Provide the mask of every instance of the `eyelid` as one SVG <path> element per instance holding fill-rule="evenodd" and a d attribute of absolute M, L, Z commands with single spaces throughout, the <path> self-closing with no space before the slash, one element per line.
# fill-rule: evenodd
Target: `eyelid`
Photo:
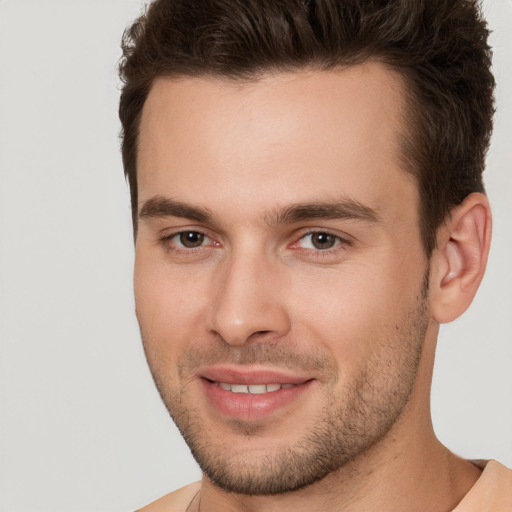
<path fill-rule="evenodd" d="M 166 229 L 161 232 L 158 237 L 157 242 L 167 250 L 177 252 L 192 252 L 202 250 L 210 246 L 220 246 L 220 244 L 214 237 L 209 234 L 209 230 L 203 228 L 189 227 L 180 227 L 173 230 Z M 188 248 L 174 241 L 183 233 L 196 233 L 204 235 L 204 240 L 209 242 L 196 247 Z"/>
<path fill-rule="evenodd" d="M 352 245 L 354 242 L 353 238 L 348 235 L 344 233 L 341 233 L 336 230 L 327 228 L 309 228 L 305 230 L 298 233 L 296 237 L 296 241 L 294 244 L 298 243 L 298 241 L 310 235 L 317 234 L 326 234 L 334 237 L 338 239 L 342 244 L 347 245 Z"/>

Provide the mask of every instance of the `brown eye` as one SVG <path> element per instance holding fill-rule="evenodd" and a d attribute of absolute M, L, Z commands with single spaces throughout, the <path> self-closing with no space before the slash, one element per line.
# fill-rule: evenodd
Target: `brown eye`
<path fill-rule="evenodd" d="M 337 235 L 328 232 L 320 231 L 315 231 L 306 234 L 300 238 L 297 245 L 302 249 L 305 249 L 313 251 L 327 251 L 341 244 L 350 245 L 350 243 L 345 239 Z"/>
<path fill-rule="evenodd" d="M 329 249 L 335 246 L 338 242 L 340 238 L 328 233 L 319 232 L 315 233 L 311 233 L 309 236 L 311 245 L 316 249 L 320 250 L 324 250 Z"/>
<path fill-rule="evenodd" d="M 192 231 L 186 231 L 188 232 L 183 232 L 179 234 L 179 240 L 180 244 L 187 248 L 195 248 L 199 247 L 203 244 L 205 239 L 205 235 L 201 233 Z"/>

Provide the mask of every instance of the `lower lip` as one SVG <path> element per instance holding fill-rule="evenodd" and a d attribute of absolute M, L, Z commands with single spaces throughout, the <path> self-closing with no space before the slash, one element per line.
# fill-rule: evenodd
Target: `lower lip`
<path fill-rule="evenodd" d="M 206 395 L 215 408 L 217 412 L 226 417 L 244 421 L 253 421 L 265 419 L 272 414 L 288 406 L 294 402 L 309 389 L 313 381 L 312 380 L 273 392 L 269 392 L 261 394 L 235 393 L 222 388 L 217 384 L 202 377 L 201 382 Z"/>

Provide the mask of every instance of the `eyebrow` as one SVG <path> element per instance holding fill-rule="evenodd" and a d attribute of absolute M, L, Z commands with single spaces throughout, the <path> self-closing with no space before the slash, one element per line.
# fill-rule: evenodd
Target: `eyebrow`
<path fill-rule="evenodd" d="M 375 223 L 381 220 L 376 210 L 353 199 L 344 198 L 338 201 L 302 203 L 289 205 L 284 208 L 278 208 L 274 211 L 268 212 L 265 216 L 265 221 L 270 225 L 277 225 L 317 219 L 332 220 L 341 219 L 361 221 Z M 143 203 L 139 213 L 139 219 L 144 220 L 155 218 L 177 217 L 189 219 L 202 223 L 212 223 L 213 215 L 209 209 L 188 204 L 169 198 L 161 196 L 154 196 Z"/>
<path fill-rule="evenodd" d="M 315 219 L 332 220 L 354 220 L 375 223 L 379 222 L 381 219 L 377 211 L 370 207 L 352 199 L 344 198 L 338 201 L 305 203 L 293 204 L 270 213 L 266 216 L 268 224 L 275 224 L 290 223 Z"/>
<path fill-rule="evenodd" d="M 212 218 L 211 212 L 206 208 L 194 206 L 167 198 L 162 196 L 155 196 L 145 201 L 139 212 L 139 219 L 144 220 L 152 218 L 179 217 L 197 221 L 203 223 L 210 222 Z"/>

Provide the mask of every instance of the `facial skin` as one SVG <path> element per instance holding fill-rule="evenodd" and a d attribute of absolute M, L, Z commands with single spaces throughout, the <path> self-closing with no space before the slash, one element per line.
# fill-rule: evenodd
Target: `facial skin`
<path fill-rule="evenodd" d="M 160 79 L 154 84 L 143 110 L 138 159 L 140 214 L 136 244 L 135 287 L 137 313 L 148 362 L 161 396 L 212 486 L 248 496 L 284 493 L 321 481 L 325 476 L 361 471 L 361 461 L 399 448 L 430 429 L 428 397 L 437 325 L 431 318 L 428 289 L 429 266 L 420 239 L 416 183 L 400 164 L 399 144 L 403 129 L 402 85 L 397 76 L 375 62 L 331 72 L 306 71 L 271 75 L 249 82 L 202 78 Z M 256 393 L 264 391 L 263 384 L 289 384 L 282 389 L 264 394 L 241 394 L 221 388 L 218 382 L 248 386 Z"/>

